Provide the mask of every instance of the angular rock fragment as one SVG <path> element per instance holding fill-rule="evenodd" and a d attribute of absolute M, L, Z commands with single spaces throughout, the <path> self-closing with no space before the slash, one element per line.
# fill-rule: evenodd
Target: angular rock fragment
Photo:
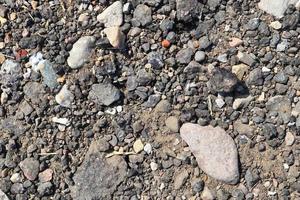
<path fill-rule="evenodd" d="M 102 13 L 97 16 L 97 20 L 102 23 L 103 23 L 105 27 L 108 27 L 119 26 L 122 24 L 123 20 L 122 6 L 122 2 L 121 1 L 117 1 L 115 2 L 104 10 Z"/>
<path fill-rule="evenodd" d="M 210 176 L 216 179 L 229 184 L 235 184 L 239 181 L 238 158 L 238 153 L 234 141 L 224 130 L 219 127 L 215 128 L 211 126 L 201 126 L 197 124 L 187 123 L 182 125 L 180 130 L 180 134 L 183 140 L 188 144 L 189 148 L 193 154 L 195 156 L 199 166 L 202 170 Z"/>
<path fill-rule="evenodd" d="M 60 105 L 64 107 L 70 107 L 74 99 L 74 95 L 68 90 L 67 85 L 64 85 L 60 91 L 55 97 L 56 102 Z"/>
<path fill-rule="evenodd" d="M 284 123 L 288 123 L 290 119 L 292 110 L 291 105 L 291 101 L 289 98 L 285 96 L 277 95 L 278 96 L 271 97 L 266 104 L 266 106 L 267 110 L 273 112 L 277 112 L 279 116 L 283 121 Z"/>
<path fill-rule="evenodd" d="M 109 83 L 98 83 L 100 84 L 96 84 L 92 85 L 91 91 L 89 93 L 88 98 L 98 104 L 108 106 L 118 100 L 119 100 L 120 96 L 120 91 L 113 85 Z"/>
<path fill-rule="evenodd" d="M 106 28 L 102 31 L 106 34 L 107 38 L 112 46 L 116 48 L 123 48 L 125 45 L 125 36 L 121 30 L 121 28 L 119 27 L 108 27 L 110 28 Z"/>
<path fill-rule="evenodd" d="M 289 5 L 292 4 L 296 6 L 297 7 L 299 6 L 300 2 L 299 0 L 261 0 L 258 4 L 259 9 L 260 9 L 278 18 L 282 18 L 283 17 L 285 12 L 288 8 Z"/>

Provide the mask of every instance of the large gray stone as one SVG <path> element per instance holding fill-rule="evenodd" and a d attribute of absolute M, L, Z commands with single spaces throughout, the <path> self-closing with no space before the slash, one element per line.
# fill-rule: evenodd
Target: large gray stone
<path fill-rule="evenodd" d="M 122 6 L 122 2 L 121 1 L 117 1 L 115 2 L 104 10 L 102 13 L 97 16 L 97 20 L 102 23 L 103 23 L 105 27 L 108 27 L 119 26 L 122 24 L 123 20 Z"/>
<path fill-rule="evenodd" d="M 111 199 L 112 194 L 116 189 L 119 184 L 125 179 L 127 170 L 127 164 L 124 159 L 120 156 L 114 156 L 110 158 L 105 158 L 105 154 L 99 151 L 99 147 L 100 143 L 96 142 L 93 142 L 90 147 L 88 153 L 87 153 L 83 162 L 75 174 L 73 179 L 75 184 L 71 189 L 71 194 L 74 200 L 101 199 Z"/>
<path fill-rule="evenodd" d="M 81 37 L 73 46 L 73 47 L 69 53 L 70 54 L 67 60 L 68 65 L 73 69 L 75 69 L 79 68 L 88 61 L 89 58 L 93 47 L 95 46 L 95 38 L 92 36 L 83 36 L 85 37 Z"/>
<path fill-rule="evenodd" d="M 92 85 L 91 92 L 90 90 L 88 98 L 98 104 L 108 106 L 118 100 L 119 100 L 120 96 L 120 91 L 113 85 L 109 83 L 98 83 L 100 84 L 96 84 Z"/>
<path fill-rule="evenodd" d="M 262 0 L 258 3 L 258 7 L 262 10 L 278 18 L 279 18 L 283 17 L 285 12 L 290 4 L 292 4 L 298 6 L 300 2 L 299 0 Z"/>
<path fill-rule="evenodd" d="M 214 178 L 228 184 L 235 184 L 239 181 L 238 158 L 238 154 L 236 146 L 233 139 L 220 127 L 215 128 L 211 126 L 201 126 L 197 124 L 190 123 L 186 123 L 182 125 L 180 130 L 180 134 L 183 140 L 188 144 L 189 148 L 193 154 L 195 156 L 199 166 L 203 171 L 213 178 Z"/>

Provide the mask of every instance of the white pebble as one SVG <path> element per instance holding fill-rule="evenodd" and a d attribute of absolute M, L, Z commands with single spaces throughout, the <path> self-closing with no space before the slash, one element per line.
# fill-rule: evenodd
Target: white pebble
<path fill-rule="evenodd" d="M 150 143 L 148 143 L 144 146 L 144 150 L 147 154 L 151 154 L 152 152 L 152 147 Z"/>
<path fill-rule="evenodd" d="M 158 167 L 157 163 L 153 162 L 151 162 L 150 165 L 150 167 L 152 171 L 156 171 L 158 168 Z"/>

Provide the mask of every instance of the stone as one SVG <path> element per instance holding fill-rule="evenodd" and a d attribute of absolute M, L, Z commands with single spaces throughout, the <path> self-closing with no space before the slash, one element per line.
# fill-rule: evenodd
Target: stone
<path fill-rule="evenodd" d="M 278 30 L 282 28 L 282 24 L 278 21 L 274 21 L 270 23 L 270 27 L 275 28 L 273 29 Z"/>
<path fill-rule="evenodd" d="M 154 69 L 161 69 L 164 65 L 163 59 L 161 53 L 155 52 L 150 52 L 147 56 L 148 63 L 152 65 L 150 66 Z"/>
<path fill-rule="evenodd" d="M 178 172 L 175 175 L 174 184 L 174 188 L 175 190 L 179 190 L 185 183 L 189 176 L 189 175 L 186 169 L 184 168 L 182 169 Z"/>
<path fill-rule="evenodd" d="M 118 26 L 122 25 L 123 21 L 123 14 L 122 12 L 123 6 L 121 1 L 116 1 L 104 10 L 102 13 L 97 16 L 97 20 L 101 23 L 103 23 L 105 27 L 111 27 Z"/>
<path fill-rule="evenodd" d="M 277 43 L 276 51 L 279 52 L 283 52 L 288 48 L 289 44 L 288 40 L 286 39 L 282 39 L 282 40 L 278 45 Z"/>
<path fill-rule="evenodd" d="M 178 118 L 174 116 L 171 116 L 167 118 L 165 122 L 166 125 L 168 129 L 172 131 L 173 132 L 177 133 L 179 129 L 179 123 Z"/>
<path fill-rule="evenodd" d="M 4 55 L 5 54 L 0 53 L 0 64 L 3 64 L 6 59 Z"/>
<path fill-rule="evenodd" d="M 193 18 L 197 17 L 199 12 L 198 10 L 199 6 L 199 4 L 197 0 L 176 0 L 176 16 L 179 21 L 190 22 L 191 22 Z"/>
<path fill-rule="evenodd" d="M 144 150 L 147 154 L 151 154 L 152 152 L 152 147 L 150 143 L 148 143 L 144 146 Z"/>
<path fill-rule="evenodd" d="M 161 99 L 161 95 L 159 94 L 152 94 L 154 95 L 150 95 L 147 101 L 142 104 L 144 106 L 148 108 L 152 108 L 156 106 Z"/>
<path fill-rule="evenodd" d="M 234 125 L 233 123 L 234 127 L 233 125 L 235 131 L 240 135 L 246 135 L 246 136 L 251 138 L 253 136 L 254 130 L 250 125 L 242 123 L 239 119 L 238 121 L 234 121 Z"/>
<path fill-rule="evenodd" d="M 211 42 L 207 36 L 204 36 L 200 38 L 199 41 L 199 48 L 200 50 L 204 50 L 208 48 L 210 46 L 211 46 L 212 43 Z"/>
<path fill-rule="evenodd" d="M 245 53 L 239 51 L 237 55 L 238 59 L 243 63 L 249 66 L 253 66 L 256 62 L 254 58 L 249 54 Z"/>
<path fill-rule="evenodd" d="M 72 103 L 74 100 L 74 95 L 68 90 L 68 86 L 66 85 L 64 85 L 61 89 L 60 91 L 55 97 L 56 102 L 60 105 L 64 107 L 70 108 Z"/>
<path fill-rule="evenodd" d="M 25 95 L 25 99 L 27 99 L 31 101 L 31 102 L 35 104 L 39 104 L 42 100 L 44 97 L 45 92 L 44 88 L 41 83 L 35 82 L 29 82 L 23 87 L 23 91 Z"/>
<path fill-rule="evenodd" d="M 39 184 L 37 189 L 38 193 L 42 196 L 48 196 L 52 194 L 54 190 L 53 185 L 51 182 L 47 182 Z"/>
<path fill-rule="evenodd" d="M 201 126 L 197 124 L 186 123 L 182 125 L 180 130 L 180 134 L 183 140 L 188 144 L 189 148 L 193 154 L 195 156 L 199 166 L 204 172 L 213 178 L 228 184 L 236 184 L 239 180 L 238 157 L 238 153 L 234 141 L 224 130 L 219 127 L 215 128 L 211 126 Z"/>
<path fill-rule="evenodd" d="M 39 173 L 38 178 L 39 176 L 39 181 L 43 183 L 46 182 L 48 182 L 52 180 L 53 172 L 53 170 L 49 168 L 49 169 L 44 170 L 43 172 Z"/>
<path fill-rule="evenodd" d="M 195 54 L 195 58 L 194 56 L 195 61 L 200 62 L 204 61 L 206 56 L 206 55 L 204 51 L 197 51 Z"/>
<path fill-rule="evenodd" d="M 150 9 L 147 5 L 141 4 L 139 4 L 135 9 L 133 14 L 133 18 L 138 21 L 141 26 L 145 26 L 150 24 L 152 21 L 152 14 L 151 7 Z"/>
<path fill-rule="evenodd" d="M 57 80 L 58 76 L 54 70 L 52 64 L 47 60 L 43 60 L 39 62 L 37 67 L 41 74 L 43 78 L 43 83 L 49 87 L 50 88 L 54 88 L 59 85 L 58 84 Z"/>
<path fill-rule="evenodd" d="M 119 27 L 108 27 L 110 28 L 106 28 L 102 31 L 106 34 L 107 38 L 112 46 L 115 48 L 124 48 L 125 44 L 125 36 L 121 30 L 121 28 Z"/>
<path fill-rule="evenodd" d="M 273 78 L 275 82 L 283 84 L 287 84 L 289 78 L 288 77 L 284 72 L 285 71 L 281 71 L 276 74 L 275 75 Z"/>
<path fill-rule="evenodd" d="M 151 162 L 150 165 L 150 167 L 152 171 L 156 171 L 158 168 L 158 164 L 154 162 Z"/>
<path fill-rule="evenodd" d="M 285 142 L 287 146 L 292 146 L 293 145 L 295 140 L 295 135 L 294 137 L 293 133 L 288 131 L 286 134 L 285 138 Z"/>
<path fill-rule="evenodd" d="M 244 26 L 245 29 L 248 30 L 253 31 L 257 29 L 259 27 L 260 23 L 260 19 L 258 18 L 253 18 L 249 20 Z"/>
<path fill-rule="evenodd" d="M 237 110 L 244 107 L 247 107 L 254 98 L 253 96 L 249 95 L 249 96 L 242 98 L 236 98 L 233 103 L 232 108 L 233 106 L 233 109 Z"/>
<path fill-rule="evenodd" d="M 156 105 L 155 110 L 157 112 L 166 113 L 170 112 L 172 108 L 171 105 L 168 100 L 162 100 Z"/>
<path fill-rule="evenodd" d="M 256 68 L 254 69 L 250 72 L 248 78 L 247 76 L 246 83 L 249 85 L 253 85 L 258 86 L 263 85 L 264 80 L 263 77 L 262 70 L 260 68 Z"/>
<path fill-rule="evenodd" d="M 69 56 L 67 60 L 68 65 L 73 69 L 76 69 L 81 67 L 88 61 L 91 54 L 92 49 L 95 45 L 95 38 L 92 36 L 83 36 L 74 44 L 70 52 L 69 51 Z"/>
<path fill-rule="evenodd" d="M 215 197 L 211 190 L 207 187 L 204 187 L 204 188 L 201 194 L 201 199 L 204 200 L 215 200 Z"/>
<path fill-rule="evenodd" d="M 38 161 L 33 158 L 26 158 L 25 160 L 21 161 L 19 165 L 24 174 L 24 175 L 28 180 L 33 181 L 38 177 L 39 171 L 39 161 Z"/>
<path fill-rule="evenodd" d="M 33 111 L 34 110 L 30 104 L 29 104 L 26 100 L 22 102 L 19 106 L 19 110 L 26 116 L 30 115 Z"/>
<path fill-rule="evenodd" d="M 25 133 L 27 129 L 26 128 L 21 122 L 17 120 L 13 117 L 8 117 L 0 121 L 0 127 L 3 132 L 8 132 L 6 133 L 12 134 L 17 136 L 21 135 Z"/>
<path fill-rule="evenodd" d="M 67 126 L 71 123 L 70 122 L 68 118 L 63 118 L 53 117 L 52 120 L 52 122 Z"/>
<path fill-rule="evenodd" d="M 120 99 L 121 94 L 118 88 L 117 88 L 113 85 L 110 83 L 100 83 L 98 84 L 93 84 L 89 93 L 88 98 L 89 99 L 93 101 L 97 104 L 108 106 L 117 101 Z"/>
<path fill-rule="evenodd" d="M 187 74 L 189 78 L 190 77 L 192 76 L 192 77 L 196 76 L 199 72 L 203 71 L 203 67 L 197 62 L 196 61 L 192 61 L 184 68 L 183 72 Z"/>
<path fill-rule="evenodd" d="M 232 73 L 236 74 L 236 75 L 239 80 L 243 80 L 243 78 L 248 72 L 250 68 L 248 65 L 244 64 L 240 64 L 232 66 Z"/>
<path fill-rule="evenodd" d="M 235 89 L 238 83 L 238 79 L 237 79 L 236 75 L 227 70 L 223 68 L 221 68 L 217 67 L 213 69 L 212 74 L 207 84 L 211 92 L 216 93 L 224 92 L 226 93 L 233 92 Z"/>
<path fill-rule="evenodd" d="M 15 173 L 11 176 L 10 181 L 14 183 L 21 182 L 22 182 L 22 179 L 20 174 L 19 173 Z"/>
<path fill-rule="evenodd" d="M 257 174 L 255 170 L 252 170 L 252 171 L 249 169 L 246 171 L 245 178 L 248 188 L 252 188 L 259 180 L 260 178 L 258 174 Z"/>
<path fill-rule="evenodd" d="M 125 180 L 127 171 L 127 164 L 125 160 L 120 156 L 115 155 L 109 158 L 105 158 L 106 154 L 98 151 L 98 145 L 96 142 L 92 142 L 82 164 L 78 167 L 76 172 L 73 178 L 74 182 L 74 186 L 71 187 L 71 196 L 75 199 L 79 200 L 92 199 L 112 199 L 112 195 L 115 190 L 119 184 Z"/>
<path fill-rule="evenodd" d="M 243 45 L 243 41 L 241 39 L 233 37 L 233 39 L 232 37 L 230 43 L 229 41 L 229 46 L 232 47 L 236 47 L 241 45 L 242 43 Z"/>
<path fill-rule="evenodd" d="M 292 111 L 292 115 L 296 117 L 300 115 L 300 101 L 298 101 Z"/>
<path fill-rule="evenodd" d="M 139 139 L 135 141 L 133 145 L 133 149 L 135 153 L 140 153 L 142 150 L 143 152 L 144 146 L 141 140 L 141 139 Z"/>
<path fill-rule="evenodd" d="M 225 100 L 224 102 L 223 98 L 219 97 L 215 99 L 215 102 L 218 107 L 221 108 L 225 105 Z"/>
<path fill-rule="evenodd" d="M 271 112 L 277 112 L 279 116 L 284 122 L 284 123 L 288 123 L 290 119 L 291 115 L 291 100 L 286 96 L 276 95 L 278 96 L 270 97 L 266 104 L 266 109 Z"/>
<path fill-rule="evenodd" d="M 179 62 L 181 64 L 186 64 L 190 63 L 193 53 L 194 54 L 192 49 L 190 48 L 184 48 L 186 49 L 181 49 L 181 50 L 177 52 L 176 57 L 177 62 Z"/>
<path fill-rule="evenodd" d="M 228 60 L 227 56 L 228 56 L 226 53 L 224 54 L 220 54 L 217 58 L 217 59 L 219 62 L 226 63 Z"/>
<path fill-rule="evenodd" d="M 272 15 L 278 18 L 282 18 L 283 17 L 285 12 L 290 4 L 297 5 L 295 4 L 299 4 L 299 0 L 261 0 L 258 4 L 259 9 L 260 9 L 266 12 L 267 13 Z"/>
<path fill-rule="evenodd" d="M 6 194 L 0 189 L 0 199 L 3 200 L 10 200 Z"/>

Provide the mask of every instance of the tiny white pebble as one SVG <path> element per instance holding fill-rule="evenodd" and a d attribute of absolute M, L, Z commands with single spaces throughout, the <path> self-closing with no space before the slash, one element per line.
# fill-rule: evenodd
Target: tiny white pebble
<path fill-rule="evenodd" d="M 157 163 L 153 162 L 151 162 L 150 165 L 150 167 L 152 171 L 156 171 L 158 168 L 158 167 Z"/>
<path fill-rule="evenodd" d="M 144 146 L 144 150 L 147 154 L 151 154 L 152 152 L 152 147 L 150 143 L 148 143 Z"/>

